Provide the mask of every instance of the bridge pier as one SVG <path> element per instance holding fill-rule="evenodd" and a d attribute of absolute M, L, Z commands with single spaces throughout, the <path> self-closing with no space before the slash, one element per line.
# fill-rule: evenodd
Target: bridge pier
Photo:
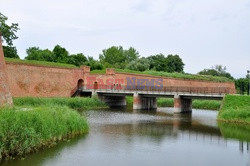
<path fill-rule="evenodd" d="M 175 95 L 174 98 L 174 113 L 191 113 L 192 111 L 192 99 L 187 99 L 181 98 L 179 95 Z"/>
<path fill-rule="evenodd" d="M 126 96 L 108 96 L 98 95 L 98 98 L 104 102 L 111 108 L 122 107 L 126 107 L 127 103 L 126 102 Z"/>
<path fill-rule="evenodd" d="M 133 100 L 133 109 L 138 110 L 146 110 L 157 109 L 157 101 L 156 97 L 144 97 L 140 95 L 139 95 L 136 93 L 134 93 Z"/>

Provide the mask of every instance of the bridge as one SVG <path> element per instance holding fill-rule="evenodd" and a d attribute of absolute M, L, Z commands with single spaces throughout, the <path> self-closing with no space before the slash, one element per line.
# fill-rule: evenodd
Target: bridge
<path fill-rule="evenodd" d="M 177 113 L 192 112 L 192 99 L 218 100 L 222 100 L 225 95 L 226 94 L 230 93 L 230 89 L 227 87 L 198 87 L 170 86 L 152 87 L 148 87 L 145 85 L 135 86 L 118 84 L 110 85 L 103 84 L 99 85 L 95 82 L 92 86 L 86 86 L 82 85 L 77 91 L 74 95 L 87 94 L 91 94 L 91 96 L 96 96 L 99 98 L 111 107 L 126 107 L 126 96 L 133 96 L 133 109 L 138 110 L 144 110 L 157 109 L 157 98 L 160 97 L 174 98 L 174 112 Z"/>

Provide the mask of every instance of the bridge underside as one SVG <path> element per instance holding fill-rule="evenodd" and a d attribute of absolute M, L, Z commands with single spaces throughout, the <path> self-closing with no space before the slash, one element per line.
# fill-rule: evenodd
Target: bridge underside
<path fill-rule="evenodd" d="M 224 94 L 198 94 L 176 93 L 173 92 L 169 93 L 160 93 L 162 92 L 156 93 L 145 93 L 129 91 L 101 91 L 95 90 L 97 91 L 88 91 L 90 92 L 92 93 L 92 96 L 97 96 L 103 101 L 111 108 L 116 107 L 126 107 L 127 103 L 126 102 L 126 96 L 133 96 L 133 109 L 136 110 L 152 110 L 157 109 L 157 97 L 161 97 L 174 98 L 174 113 L 191 113 L 192 111 L 192 99 L 196 99 L 215 100 L 222 100 L 224 96 Z M 83 91 L 86 93 L 87 91 Z"/>

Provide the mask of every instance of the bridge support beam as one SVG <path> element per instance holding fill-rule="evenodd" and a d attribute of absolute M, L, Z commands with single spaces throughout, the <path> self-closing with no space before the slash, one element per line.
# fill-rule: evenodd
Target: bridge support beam
<path fill-rule="evenodd" d="M 126 96 L 105 96 L 99 95 L 98 97 L 104 102 L 111 108 L 113 108 L 126 107 Z"/>
<path fill-rule="evenodd" d="M 156 97 L 144 97 L 135 93 L 133 99 L 133 109 L 136 110 L 146 110 L 157 109 L 157 101 Z"/>
<path fill-rule="evenodd" d="M 184 99 L 179 96 L 180 95 L 175 95 L 174 98 L 174 113 L 191 113 L 192 111 L 192 99 Z"/>

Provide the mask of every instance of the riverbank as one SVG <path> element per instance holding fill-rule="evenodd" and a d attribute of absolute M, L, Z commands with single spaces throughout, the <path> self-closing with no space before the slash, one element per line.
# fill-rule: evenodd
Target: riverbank
<path fill-rule="evenodd" d="M 192 104 L 192 108 L 199 109 L 215 110 L 219 110 L 220 109 L 221 101 L 215 100 L 193 100 Z M 174 107 L 174 99 L 168 98 L 158 98 L 157 101 L 157 106 L 160 107 Z M 127 97 L 127 103 L 128 107 L 132 108 L 133 106 L 133 97 Z"/>
<path fill-rule="evenodd" d="M 222 106 L 218 115 L 218 120 L 223 121 L 241 123 L 246 123 L 250 124 L 250 96 L 242 96 L 230 95 L 226 95 L 223 101 Z"/>
<path fill-rule="evenodd" d="M 0 161 L 5 160 L 13 159 L 17 157 L 21 157 L 44 148 L 54 146 L 58 141 L 67 140 L 77 135 L 87 133 L 89 129 L 86 118 L 80 115 L 76 110 L 82 110 L 103 108 L 107 106 L 96 98 L 14 98 L 14 108 L 4 108 L 0 109 Z"/>

